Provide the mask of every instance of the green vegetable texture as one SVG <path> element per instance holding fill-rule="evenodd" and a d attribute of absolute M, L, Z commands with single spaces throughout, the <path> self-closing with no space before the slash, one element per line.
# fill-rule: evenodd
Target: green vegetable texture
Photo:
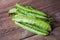
<path fill-rule="evenodd" d="M 49 34 L 49 31 L 53 30 L 51 28 L 50 22 L 51 23 L 52 22 L 52 18 L 48 18 L 48 15 L 41 11 L 39 11 L 35 9 L 30 6 L 23 6 L 18 4 L 14 5 L 17 7 L 15 8 L 13 8 L 9 10 L 9 13 L 12 14 L 13 13 L 14 14 L 12 18 L 12 19 L 15 23 L 17 25 L 27 30 L 28 30 L 33 33 L 40 35 L 44 35 L 44 36 Z"/>
<path fill-rule="evenodd" d="M 16 7 L 20 9 L 26 10 L 27 11 L 36 13 L 43 16 L 48 16 L 43 12 L 42 12 L 35 10 L 36 9 L 31 10 L 21 5 L 17 4 L 16 3 Z"/>
<path fill-rule="evenodd" d="M 20 21 L 25 22 L 38 25 L 38 26 L 43 28 L 49 31 L 51 30 L 50 25 L 44 21 L 41 20 L 31 16 L 26 15 L 22 16 L 24 15 L 15 15 L 13 18 L 14 21 L 16 21 L 20 22 L 18 21 L 22 22 Z"/>
<path fill-rule="evenodd" d="M 35 9 L 30 6 L 27 6 L 25 7 L 32 10 L 33 9 Z"/>
<path fill-rule="evenodd" d="M 18 9 L 20 13 L 23 13 L 27 15 L 34 16 L 41 19 L 45 19 L 46 21 L 47 17 L 45 17 L 38 14 L 36 14 L 31 12 L 27 12 L 28 11 L 22 10 L 22 9 Z M 24 12 L 25 12 L 25 13 Z"/>
<path fill-rule="evenodd" d="M 25 11 L 25 10 L 13 8 L 14 9 L 12 9 L 8 12 L 11 13 L 22 14 L 31 16 L 39 18 L 45 20 L 47 20 L 47 17 L 42 16 L 38 14 L 36 14 L 29 12 Z M 13 10 L 14 10 L 14 11 L 13 12 Z"/>
<path fill-rule="evenodd" d="M 40 35 L 47 35 L 49 33 L 47 31 L 40 29 L 39 28 L 32 25 L 27 24 L 22 22 L 15 22 L 15 23 L 23 28 L 28 30 L 32 32 L 33 33 Z"/>

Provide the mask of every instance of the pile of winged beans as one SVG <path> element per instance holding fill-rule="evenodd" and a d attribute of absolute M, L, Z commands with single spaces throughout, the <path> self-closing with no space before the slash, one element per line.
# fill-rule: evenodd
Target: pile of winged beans
<path fill-rule="evenodd" d="M 11 14 L 15 14 L 12 16 L 12 20 L 16 23 L 15 24 L 27 30 L 32 31 L 30 32 L 40 35 L 44 35 L 42 36 L 48 35 L 51 30 L 51 25 L 49 24 L 53 21 L 49 20 L 52 18 L 48 18 L 47 14 L 43 13 L 45 12 L 39 11 L 29 6 L 23 6 L 18 4 L 14 5 L 17 7 L 15 8 L 13 8 L 9 10 L 10 15 Z"/>

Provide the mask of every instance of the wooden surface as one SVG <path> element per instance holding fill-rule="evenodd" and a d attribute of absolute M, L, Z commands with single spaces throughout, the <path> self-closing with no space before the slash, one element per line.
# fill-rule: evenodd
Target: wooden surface
<path fill-rule="evenodd" d="M 0 0 L 0 40 L 60 40 L 60 37 L 58 36 L 58 38 L 55 36 L 55 33 L 53 33 L 55 28 L 57 28 L 60 27 L 60 0 Z M 52 23 L 52 26 L 54 28 L 53 31 L 50 33 L 50 35 L 46 36 L 47 37 L 39 36 L 39 35 L 36 35 L 20 27 L 19 27 L 18 26 L 14 24 L 14 22 L 11 20 L 11 16 L 8 15 L 8 11 L 10 8 L 13 8 L 16 3 L 22 4 L 22 5 L 28 5 L 33 7 L 46 13 L 46 14 L 48 14 L 49 16 L 51 16 L 55 18 L 55 22 L 54 23 Z M 58 35 L 58 32 L 57 33 L 56 35 Z M 58 30 L 57 30 L 58 31 Z M 60 31 L 59 31 L 60 32 Z M 60 35 L 60 34 L 59 35 Z"/>

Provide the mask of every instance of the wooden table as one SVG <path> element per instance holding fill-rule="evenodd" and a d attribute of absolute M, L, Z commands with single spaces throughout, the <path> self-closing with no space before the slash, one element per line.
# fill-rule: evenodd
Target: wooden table
<path fill-rule="evenodd" d="M 11 16 L 9 16 L 8 11 L 11 7 L 12 9 L 16 3 L 20 3 L 19 4 L 31 6 L 35 8 L 44 12 L 50 16 L 54 17 L 55 18 L 55 22 L 53 24 L 52 22 L 52 27 L 55 28 L 59 27 L 60 25 L 60 18 L 59 20 L 60 16 L 60 0 L 0 0 L 0 40 L 58 40 L 58 38 L 57 38 L 53 35 L 50 33 L 50 35 L 45 37 L 37 35 L 34 34 L 20 27 L 19 27 L 16 25 L 14 23 L 11 19 Z"/>

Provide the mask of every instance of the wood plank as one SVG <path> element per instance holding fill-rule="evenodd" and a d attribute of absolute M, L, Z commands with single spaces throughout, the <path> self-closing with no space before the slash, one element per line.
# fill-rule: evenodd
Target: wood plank
<path fill-rule="evenodd" d="M 53 25 L 54 27 L 59 26 L 60 26 L 59 23 L 60 25 L 60 23 L 57 18 L 59 18 L 60 18 L 60 15 L 58 17 L 58 14 L 60 14 L 60 4 L 59 6 L 60 2 L 60 0 L 17 0 L 19 1 L 15 0 L 11 0 L 13 1 L 7 0 L 3 1 L 5 0 L 1 0 L 0 3 L 0 40 L 52 40 L 51 37 L 46 36 L 48 37 L 45 39 L 44 37 L 37 35 L 33 36 L 34 34 L 26 30 L 21 28 L 14 24 L 15 23 L 11 20 L 11 16 L 9 16 L 7 12 L 8 12 L 9 9 L 14 7 L 15 3 L 19 3 L 23 5 L 25 5 L 32 6 L 32 7 L 42 11 L 48 14 L 49 15 L 54 17 L 55 19 L 56 17 L 56 21 Z M 52 39 L 55 40 L 55 37 Z M 48 39 L 49 37 L 51 39 Z M 4 2 L 6 3 L 3 3 Z M 8 2 L 9 2 L 9 3 L 8 4 Z M 31 38 L 31 36 L 32 36 L 32 37 Z M 59 19 L 59 20 L 60 20 L 60 19 Z"/>

